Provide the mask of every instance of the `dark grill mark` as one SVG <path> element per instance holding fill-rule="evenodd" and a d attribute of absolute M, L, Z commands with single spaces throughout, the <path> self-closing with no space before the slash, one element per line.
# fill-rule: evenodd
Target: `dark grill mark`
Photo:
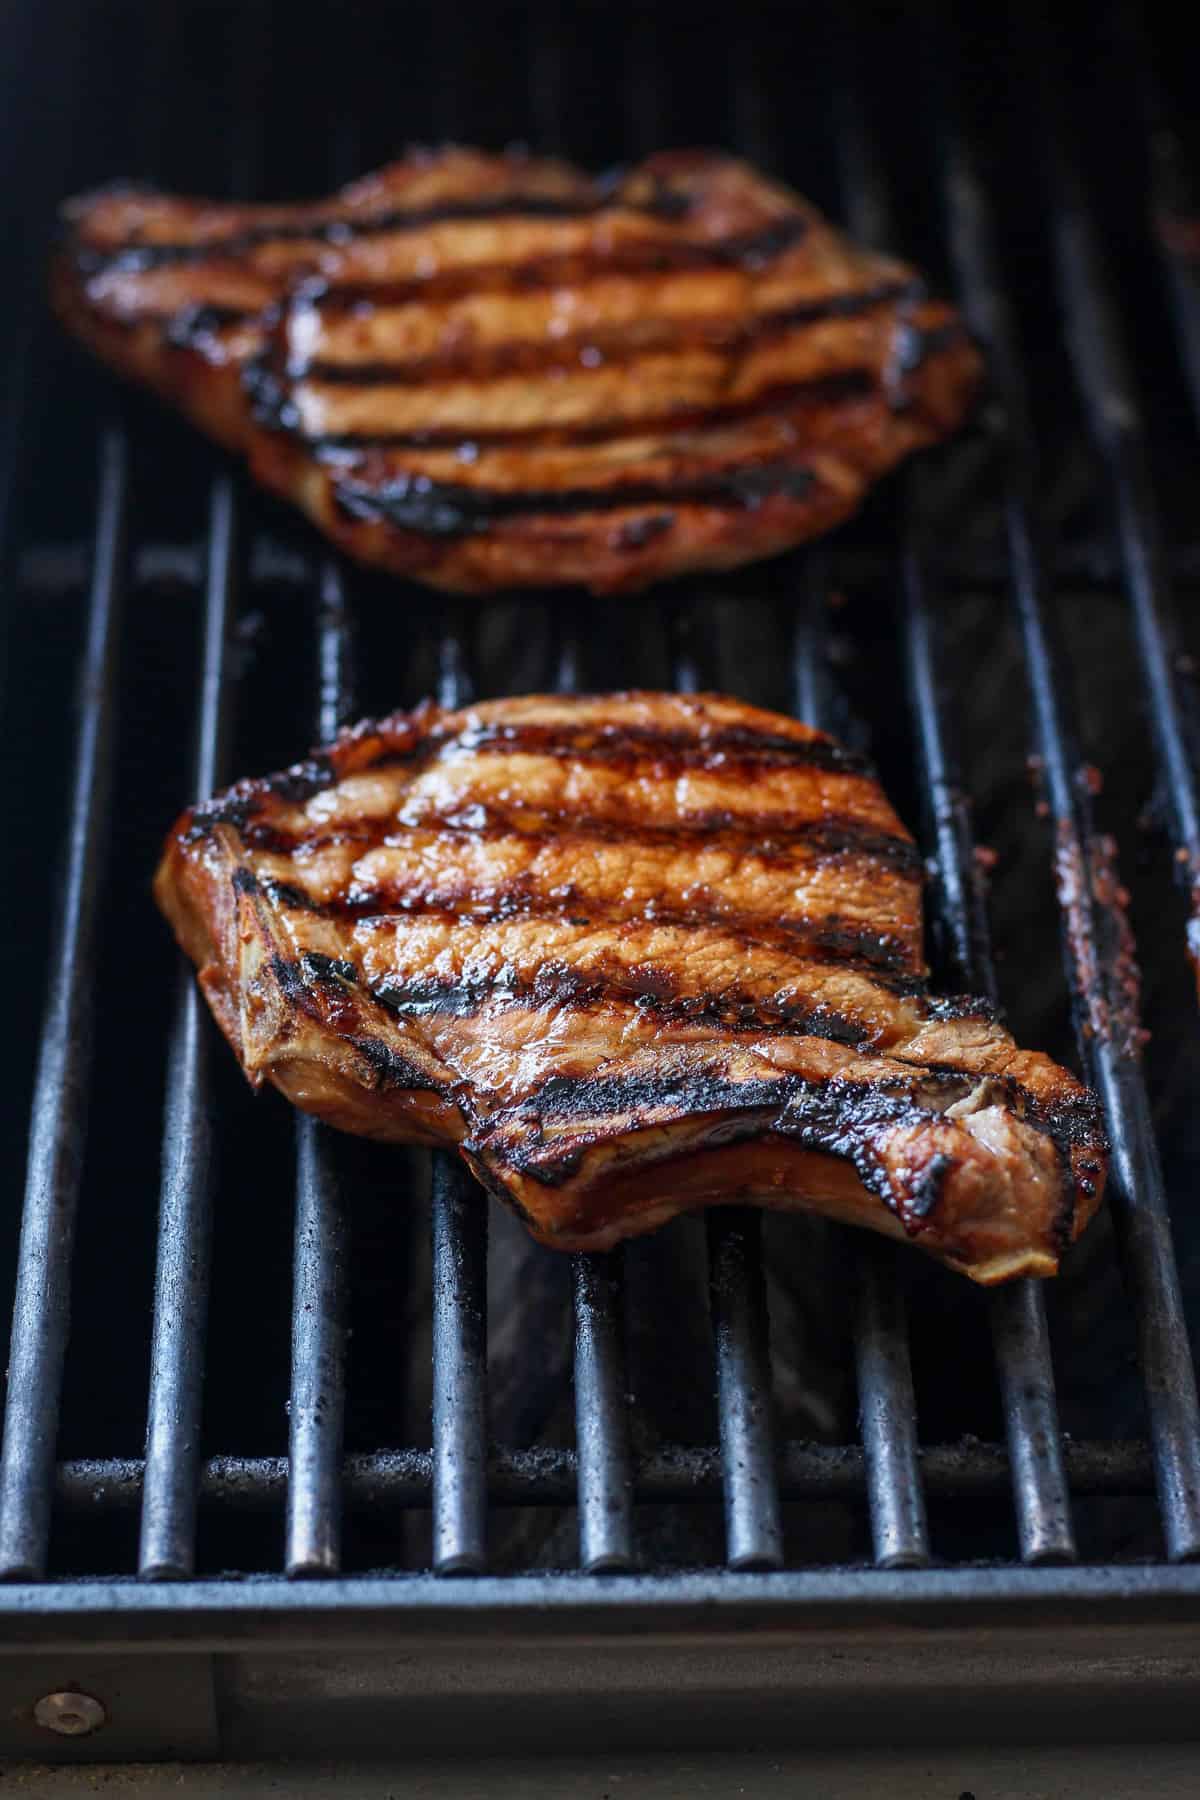
<path fill-rule="evenodd" d="M 618 243 L 610 249 L 542 256 L 520 263 L 477 264 L 438 271 L 429 276 L 379 282 L 315 284 L 303 296 L 323 312 L 344 313 L 363 307 L 432 303 L 484 292 L 525 292 L 564 286 L 580 286 L 603 275 L 663 274 L 675 271 L 730 267 L 761 270 L 804 238 L 809 228 L 805 217 L 792 213 L 761 229 L 723 239 L 702 240 L 652 239 Z"/>
<path fill-rule="evenodd" d="M 269 777 L 261 784 L 265 789 L 290 803 L 301 803 L 330 785 L 335 779 L 335 766 L 331 755 L 325 751 L 318 751 L 302 762 Z"/>
<path fill-rule="evenodd" d="M 494 977 L 472 976 L 458 980 L 433 976 L 387 977 L 371 987 L 372 996 L 400 1018 L 472 1016 L 492 1006 L 565 1011 L 593 1009 L 608 1004 L 631 1005 L 665 1024 L 700 1024 L 735 1032 L 766 1031 L 816 1036 L 851 1045 L 862 1043 L 869 1032 L 863 1022 L 795 995 L 754 995 L 737 985 L 718 993 L 683 994 L 669 968 L 629 969 L 613 963 L 582 968 L 549 962 L 530 980 L 509 969 Z"/>
<path fill-rule="evenodd" d="M 344 467 L 349 453 L 406 449 L 483 449 L 514 445 L 529 447 L 562 447 L 601 443 L 628 436 L 653 436 L 721 429 L 865 399 L 879 392 L 878 378 L 871 370 L 849 370 L 842 374 L 774 385 L 740 401 L 643 417 L 617 416 L 569 425 L 478 428 L 465 436 L 461 428 L 384 433 L 330 433 L 314 436 L 303 434 L 289 390 L 259 363 L 243 369 L 243 380 L 251 392 L 255 420 L 266 429 L 286 432 L 296 437 L 322 459 Z"/>
<path fill-rule="evenodd" d="M 897 995 L 923 993 L 924 978 L 913 972 L 914 953 L 907 942 L 834 915 L 821 919 L 769 920 L 715 906 L 673 907 L 656 901 L 634 911 L 585 899 L 576 894 L 560 897 L 531 892 L 521 883 L 476 894 L 415 896 L 399 901 L 393 910 L 381 911 L 374 896 L 342 900 L 319 908 L 326 916 L 384 925 L 409 917 L 443 918 L 449 923 L 471 923 L 479 928 L 520 918 L 566 921 L 595 928 L 636 924 L 688 931 L 709 930 L 747 947 L 772 949 L 809 960 L 846 964 Z"/>
<path fill-rule="evenodd" d="M 862 315 L 899 300 L 919 298 L 924 289 L 919 282 L 895 280 L 856 292 L 831 293 L 751 318 L 638 320 L 635 332 L 620 326 L 557 339 L 510 341 L 463 352 L 388 362 L 330 362 L 319 359 L 290 364 L 285 372 L 291 380 L 350 386 L 420 385 L 440 376 L 466 375 L 483 378 L 520 371 L 535 374 L 542 368 L 579 365 L 581 351 L 595 351 L 607 365 L 622 364 L 653 352 L 703 346 L 732 351 L 743 350 L 806 325 Z M 932 331 L 923 334 L 905 326 L 903 364 L 907 369 L 911 338 L 934 338 Z M 657 338 L 647 333 L 650 325 L 657 329 Z"/>
<path fill-rule="evenodd" d="M 516 805 L 494 806 L 467 802 L 452 812 L 424 813 L 404 821 L 402 828 L 479 842 L 501 842 L 514 837 L 525 847 L 538 850 L 567 841 L 582 848 L 613 844 L 678 850 L 691 839 L 702 839 L 704 848 L 736 848 L 738 853 L 768 863 L 792 864 L 803 847 L 819 859 L 881 863 L 917 881 L 923 876 L 923 858 L 909 839 L 870 826 L 850 817 L 828 816 L 816 819 L 785 814 L 757 814 L 716 809 L 658 826 L 636 816 L 585 814 L 573 809 L 567 814 Z M 395 818 L 384 818 L 366 834 L 337 834 L 340 840 L 378 846 L 401 830 Z M 305 834 L 288 841 L 273 833 L 276 842 L 312 846 L 330 841 Z M 969 1010 L 944 1016 L 978 1016 L 983 1002 L 958 1002 Z"/>
<path fill-rule="evenodd" d="M 732 727 L 697 735 L 632 726 L 603 728 L 550 725 L 487 725 L 405 734 L 386 722 L 363 721 L 355 736 L 381 739 L 380 748 L 362 764 L 332 749 L 265 780 L 245 782 L 193 808 L 179 837 L 184 846 L 199 842 L 220 824 L 234 828 L 250 849 L 283 855 L 345 842 L 360 845 L 362 854 L 404 826 L 395 816 L 328 831 L 284 828 L 264 805 L 272 795 L 297 805 L 335 784 L 345 774 L 396 767 L 417 773 L 439 759 L 459 753 L 523 754 L 594 763 L 616 769 L 648 769 L 665 776 L 696 768 L 751 781 L 758 772 L 774 767 L 803 767 L 853 777 L 871 777 L 870 763 L 827 738 L 796 739 Z M 590 834 L 599 839 L 665 844 L 702 837 L 746 843 L 765 860 L 791 856 L 796 842 L 805 842 L 829 858 L 857 857 L 885 863 L 916 878 L 922 867 L 919 853 L 909 840 L 846 817 L 710 809 L 658 826 L 633 817 L 595 817 L 535 808 L 526 836 L 536 842 L 560 839 L 566 834 Z M 452 812 L 413 818 L 411 828 L 495 839 L 523 829 L 520 805 L 498 812 L 467 800 Z M 320 911 L 320 904 L 298 886 L 266 876 L 261 885 L 279 904 Z"/>
<path fill-rule="evenodd" d="M 277 983 L 285 998 L 293 1005 L 302 1005 L 307 995 L 307 986 L 299 964 L 280 955 L 273 955 L 270 960 L 270 967 Z"/>
<path fill-rule="evenodd" d="M 373 1078 L 372 1085 L 378 1090 L 390 1089 L 441 1092 L 440 1085 L 380 1039 L 370 1036 L 357 1036 L 348 1040 L 365 1062 Z"/>
<path fill-rule="evenodd" d="M 609 210 L 635 213 L 663 220 L 684 219 L 694 206 L 690 196 L 664 186 L 644 199 L 633 199 L 617 190 L 600 190 L 590 197 L 511 193 L 492 197 L 446 201 L 422 207 L 398 208 L 367 216 L 337 215 L 300 222 L 281 219 L 203 241 L 130 242 L 111 252 L 80 244 L 75 258 L 80 271 L 88 276 L 107 271 L 142 272 L 167 266 L 237 259 L 267 244 L 284 243 L 342 246 L 364 237 L 419 230 L 437 224 L 511 218 L 573 219 L 590 217 Z"/>
<path fill-rule="evenodd" d="M 337 921 L 383 924 L 407 918 L 436 918 L 483 927 L 525 917 L 563 921 L 585 928 L 639 924 L 687 931 L 709 930 L 753 948 L 775 949 L 792 957 L 846 964 L 898 995 L 923 991 L 923 979 L 913 972 L 916 951 L 909 940 L 833 914 L 820 918 L 750 914 L 710 893 L 683 907 L 656 898 L 625 906 L 574 885 L 536 888 L 523 874 L 507 882 L 486 882 L 479 886 L 446 884 L 408 891 L 390 884 L 355 884 L 332 900 L 322 901 L 294 886 L 265 877 L 257 884 L 274 904 Z M 270 829 L 251 827 L 247 839 L 255 847 L 286 855 L 291 847 Z M 319 846 L 324 840 L 302 840 Z"/>
<path fill-rule="evenodd" d="M 243 834 L 249 831 L 258 802 L 254 796 L 241 788 L 234 788 L 223 795 L 194 806 L 189 816 L 190 823 L 182 835 L 182 844 L 189 845 L 199 841 L 210 834 L 218 825 L 228 825 Z"/>
<path fill-rule="evenodd" d="M 290 384 L 274 372 L 269 355 L 246 365 L 242 372 L 255 421 L 265 429 L 288 433 L 336 468 L 360 466 L 350 453 L 445 449 L 476 451 L 504 446 L 565 447 L 607 442 L 621 438 L 710 431 L 878 397 L 892 411 L 902 411 L 911 401 L 906 388 L 889 379 L 884 385 L 874 369 L 852 369 L 833 375 L 772 385 L 743 400 L 655 415 L 594 418 L 568 425 L 532 425 L 516 427 L 426 428 L 397 432 L 336 432 L 304 434 Z M 719 489 L 719 503 L 753 504 L 792 485 L 794 497 L 803 497 L 816 479 L 797 462 L 756 463 L 748 461 L 715 475 L 649 487 L 641 497 L 623 501 L 612 496 L 637 490 L 617 487 L 526 494 L 444 483 L 417 472 L 391 477 L 372 489 L 335 476 L 335 498 L 358 516 L 384 516 L 389 508 L 396 518 L 418 506 L 424 516 L 439 508 L 446 518 L 460 522 L 465 511 L 487 511 L 491 519 L 519 510 L 554 511 L 585 511 L 618 504 L 650 504 L 674 499 L 712 504 L 711 488 Z M 954 324 L 929 335 L 928 345 L 900 373 L 911 373 L 926 357 L 967 339 L 965 328 Z M 461 534 L 465 527 L 456 522 L 442 529 Z M 380 508 L 377 515 L 360 510 L 371 503 Z M 437 535 L 435 526 L 409 526 Z"/>
<path fill-rule="evenodd" d="M 660 482 L 628 482 L 601 488 L 507 491 L 440 482 L 423 475 L 397 476 L 372 489 L 335 479 L 334 499 L 349 517 L 370 522 L 385 521 L 398 529 L 446 539 L 488 531 L 507 520 L 538 516 L 557 516 L 683 504 L 752 511 L 772 499 L 803 500 L 819 485 L 812 471 L 793 462 L 776 461 L 742 466 L 701 478 Z"/>
<path fill-rule="evenodd" d="M 389 746 L 387 721 L 380 723 L 381 751 L 369 764 L 374 769 L 400 763 L 423 767 L 450 752 L 541 755 L 566 760 L 623 765 L 631 760 L 654 764 L 669 772 L 687 768 L 717 769 L 745 764 L 809 768 L 853 775 L 871 775 L 867 759 L 826 737 L 795 738 L 739 726 L 721 726 L 695 732 L 632 724 L 596 725 L 559 722 L 478 722 L 415 736 L 394 750 Z M 359 728 L 370 734 L 370 724 Z"/>
<path fill-rule="evenodd" d="M 942 1197 L 947 1180 L 955 1165 L 951 1157 L 939 1152 L 929 1159 L 914 1180 L 909 1201 L 909 1212 L 914 1219 L 923 1220 L 936 1211 Z"/>
<path fill-rule="evenodd" d="M 305 977 L 314 982 L 326 984 L 356 984 L 358 980 L 358 971 L 353 963 L 309 950 L 300 956 L 300 967 Z"/>
<path fill-rule="evenodd" d="M 322 910 L 320 902 L 296 885 L 271 878 L 263 878 L 259 884 L 262 892 L 275 904 L 301 911 L 318 912 Z"/>

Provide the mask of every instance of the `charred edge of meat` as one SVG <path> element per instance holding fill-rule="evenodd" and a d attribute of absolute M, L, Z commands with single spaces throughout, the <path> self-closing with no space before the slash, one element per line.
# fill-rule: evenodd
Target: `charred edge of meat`
<path fill-rule="evenodd" d="M 545 1123 L 588 1125 L 630 1114 L 645 1119 L 660 1107 L 692 1117 L 730 1113 L 736 1122 L 723 1127 L 723 1139 L 774 1132 L 798 1140 L 804 1147 L 850 1160 L 864 1186 L 896 1211 L 911 1234 L 926 1221 L 936 1197 L 918 1191 L 916 1211 L 908 1194 L 899 1203 L 894 1187 L 878 1165 L 872 1141 L 880 1131 L 935 1119 L 975 1087 L 980 1077 L 963 1071 L 921 1066 L 910 1081 L 863 1082 L 834 1077 L 818 1081 L 793 1074 L 742 1082 L 711 1075 L 690 1075 L 677 1080 L 656 1076 L 550 1077 L 534 1094 L 498 1113 L 468 1140 L 468 1148 L 479 1152 L 503 1134 L 507 1162 L 545 1187 L 561 1186 L 577 1172 L 591 1143 L 561 1147 L 545 1138 Z M 1096 1099 L 1085 1090 L 1049 1107 L 1009 1077 L 1000 1079 L 1013 1114 L 1057 1144 L 1092 1148 L 1100 1169 L 1105 1145 Z M 949 1171 L 941 1170 L 936 1180 L 941 1184 Z"/>
<path fill-rule="evenodd" d="M 818 1082 L 796 1075 L 736 1082 L 714 1075 L 690 1075 L 680 1079 L 623 1075 L 585 1079 L 553 1075 L 532 1096 L 497 1113 L 468 1137 L 463 1148 L 479 1155 L 502 1138 L 505 1164 L 547 1188 L 562 1186 L 577 1173 L 592 1143 L 573 1142 L 564 1147 L 545 1139 L 546 1122 L 582 1126 L 628 1114 L 645 1121 L 657 1108 L 688 1117 L 731 1115 L 721 1126 L 721 1143 L 773 1134 L 791 1138 L 804 1148 L 849 1160 L 864 1186 L 898 1215 L 911 1235 L 927 1222 L 928 1212 L 911 1215 L 880 1164 L 873 1144 L 879 1133 L 910 1124 L 922 1124 L 939 1111 L 916 1098 L 920 1087 L 936 1090 L 946 1107 L 971 1091 L 973 1079 L 958 1073 L 952 1081 L 943 1076 L 885 1085 L 832 1078 Z"/>
<path fill-rule="evenodd" d="M 990 1023 L 1003 1021 L 1003 1011 L 997 1003 L 985 997 L 972 995 L 954 995 L 931 998 L 928 1007 L 928 1016 L 940 1022 L 952 1022 L 971 1019 Z"/>
<path fill-rule="evenodd" d="M 798 1139 L 805 1147 L 850 1159 L 864 1185 L 896 1209 L 909 1233 L 916 1233 L 935 1211 L 954 1161 L 939 1152 L 915 1174 L 911 1190 L 898 1200 L 893 1182 L 878 1169 L 870 1139 L 881 1129 L 938 1117 L 979 1085 L 979 1075 L 946 1065 L 919 1065 L 910 1077 L 869 1084 L 835 1077 L 818 1081 L 792 1074 L 746 1082 L 705 1075 L 674 1080 L 648 1076 L 550 1077 L 535 1092 L 478 1127 L 464 1149 L 477 1153 L 502 1134 L 507 1139 L 506 1162 L 546 1187 L 562 1186 L 578 1169 L 589 1145 L 558 1148 L 544 1137 L 546 1123 L 595 1124 L 626 1113 L 643 1117 L 664 1105 L 692 1116 L 728 1112 L 739 1121 L 722 1139 L 770 1132 Z M 644 969 L 645 989 L 637 993 L 638 971 L 587 972 L 547 965 L 530 984 L 503 978 L 490 982 L 385 979 L 368 989 L 373 1000 L 399 1016 L 465 1015 L 496 999 L 518 1005 L 590 1006 L 611 998 L 644 1004 L 656 1014 L 733 1029 L 771 1029 L 772 1003 L 744 997 L 679 996 L 663 971 Z M 1052 1229 L 1060 1254 L 1071 1242 L 1078 1191 L 1091 1195 L 1102 1177 L 1106 1141 L 1097 1100 L 1087 1089 L 1047 1104 L 1013 1077 L 985 1076 L 1011 1114 L 1052 1140 L 1062 1173 L 1063 1195 Z M 276 955 L 270 965 L 282 993 L 292 1004 L 309 1011 L 311 987 L 331 986 L 340 991 L 359 983 L 358 970 L 348 962 L 310 952 L 294 963 Z M 445 1092 L 441 1085 L 377 1037 L 361 1033 L 347 1039 L 363 1057 L 377 1087 Z M 827 1009 L 780 1007 L 776 1027 L 842 1042 L 862 1042 L 862 1026 Z"/>
<path fill-rule="evenodd" d="M 456 1146 L 463 1161 L 480 1184 L 485 1193 L 512 1211 L 536 1237 L 539 1232 L 539 1224 L 517 1195 L 508 1188 L 491 1166 L 465 1142 Z"/>
<path fill-rule="evenodd" d="M 371 985 L 370 992 L 379 1003 L 399 1017 L 470 1016 L 492 1006 L 565 1011 L 590 1008 L 610 1002 L 623 1003 L 663 1021 L 710 1025 L 734 1031 L 788 1031 L 854 1045 L 864 1041 L 864 1022 L 840 1014 L 834 1009 L 797 997 L 753 995 L 734 985 L 719 993 L 684 994 L 668 971 L 649 967 L 631 968 L 601 962 L 584 969 L 562 964 L 545 963 L 530 980 L 509 969 L 496 976 L 453 977 L 417 976 L 407 979 L 391 975 Z"/>
<path fill-rule="evenodd" d="M 351 312 L 360 307 L 397 306 L 414 302 L 439 301 L 487 292 L 529 291 L 582 284 L 602 275 L 658 274 L 681 270 L 702 272 L 710 268 L 740 267 L 752 272 L 760 272 L 802 240 L 810 227 L 801 213 L 785 215 L 768 226 L 719 240 L 637 239 L 601 251 L 585 250 L 533 257 L 523 262 L 484 264 L 448 268 L 429 275 L 377 282 L 325 282 L 318 275 L 297 296 L 323 312 Z M 911 298 L 924 297 L 924 283 L 913 281 Z"/>
<path fill-rule="evenodd" d="M 1052 1236 L 1055 1247 L 1061 1257 L 1073 1242 L 1075 1218 L 1077 1209 L 1077 1186 L 1068 1156 L 1060 1144 L 1060 1159 L 1063 1165 L 1063 1181 L 1061 1202 L 1052 1224 Z M 1093 1191 L 1090 1181 L 1084 1192 Z"/>
<path fill-rule="evenodd" d="M 329 362 L 318 359 L 289 361 L 283 372 L 291 381 L 310 381 L 331 385 L 421 385 L 435 375 L 464 373 L 485 376 L 577 363 L 583 350 L 594 352 L 608 366 L 633 360 L 654 350 L 653 341 L 630 341 L 620 327 L 612 329 L 606 341 L 602 329 L 559 338 L 518 339 L 462 352 L 383 362 Z M 859 316 L 896 302 L 918 300 L 924 292 L 921 282 L 893 280 L 854 292 L 827 295 L 754 316 L 662 320 L 664 346 L 672 351 L 694 345 L 741 350 L 784 335 L 803 325 Z M 910 368 L 912 327 L 901 326 L 901 367 Z M 607 272 L 605 263 L 598 263 L 593 275 L 600 279 Z M 924 334 L 931 341 L 936 335 L 932 328 Z"/>
<path fill-rule="evenodd" d="M 452 538 L 487 532 L 505 520 L 541 516 L 560 516 L 686 504 L 752 512 L 771 499 L 805 500 L 820 484 L 813 470 L 793 462 L 776 461 L 743 464 L 726 472 L 701 478 L 657 483 L 630 482 L 599 488 L 508 491 L 441 482 L 422 475 L 394 477 L 372 490 L 343 479 L 334 483 L 335 502 L 349 518 L 369 523 L 384 522 L 400 530 L 437 538 Z"/>
<path fill-rule="evenodd" d="M 696 208 L 694 196 L 663 184 L 645 198 L 634 199 L 617 189 L 602 187 L 591 195 L 560 196 L 536 193 L 510 193 L 484 198 L 449 200 L 419 207 L 394 207 L 377 214 L 317 217 L 304 222 L 278 220 L 202 241 L 128 242 L 110 252 L 76 241 L 75 262 L 81 273 L 90 277 L 105 271 L 144 272 L 167 266 L 235 259 L 269 243 L 308 243 L 342 246 L 364 237 L 424 229 L 439 224 L 511 218 L 586 218 L 608 210 L 631 212 L 664 220 L 682 220 Z"/>
<path fill-rule="evenodd" d="M 267 778 L 264 784 L 268 791 L 288 802 L 303 802 L 335 781 L 335 767 L 332 758 L 327 751 L 317 750 L 302 762 Z"/>
<path fill-rule="evenodd" d="M 199 803 L 190 810 L 188 826 L 182 837 L 182 843 L 191 844 L 200 841 L 219 825 L 228 825 L 243 833 L 250 828 L 265 794 L 272 794 L 290 803 L 301 803 L 333 784 L 336 778 L 332 761 L 325 751 L 317 751 L 304 761 L 268 777 L 240 783 L 225 793 Z"/>
<path fill-rule="evenodd" d="M 987 1072 L 970 1079 L 974 1082 L 985 1081 L 991 1089 L 1002 1095 L 1008 1108 L 1024 1120 L 1059 1138 L 1069 1148 L 1082 1149 L 1092 1145 L 1107 1154 L 1108 1141 L 1098 1097 L 1088 1087 L 1073 1088 L 1069 1095 L 1045 1101 L 1013 1076 Z M 920 1071 L 950 1081 L 963 1078 L 963 1071 L 953 1064 L 932 1062 L 920 1064 Z"/>

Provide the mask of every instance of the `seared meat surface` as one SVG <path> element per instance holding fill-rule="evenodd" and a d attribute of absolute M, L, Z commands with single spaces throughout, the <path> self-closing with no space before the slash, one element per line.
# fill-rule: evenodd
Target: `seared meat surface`
<path fill-rule="evenodd" d="M 850 244 L 801 199 L 732 158 L 697 152 L 661 153 L 617 180 L 597 181 L 559 162 L 454 150 L 412 155 L 316 206 L 229 206 L 120 187 L 71 202 L 52 284 L 59 315 L 106 361 L 151 385 L 227 446 L 246 455 L 258 480 L 293 501 L 352 556 L 447 589 L 480 593 L 514 585 L 584 583 L 597 592 L 625 591 L 689 570 L 733 567 L 824 532 L 856 509 L 869 485 L 906 455 L 951 433 L 965 417 L 977 384 L 980 362 L 955 312 L 929 296 L 912 268 Z"/>
<path fill-rule="evenodd" d="M 516 1206 L 540 1241 L 564 1248 L 604 1247 L 690 1208 L 730 1200 L 820 1211 L 912 1241 L 981 1282 L 1055 1272 L 1061 1252 L 1095 1212 L 1105 1179 L 1106 1147 L 1094 1097 L 1048 1057 L 1020 1050 L 984 1006 L 930 998 L 922 959 L 921 858 L 871 773 L 831 739 L 793 720 L 714 695 L 635 694 L 507 699 L 452 712 L 433 705 L 358 726 L 281 776 L 243 783 L 183 815 L 170 835 L 155 890 L 251 1083 L 273 1082 L 298 1105 L 343 1129 L 386 1140 L 457 1146 L 486 1187 Z"/>

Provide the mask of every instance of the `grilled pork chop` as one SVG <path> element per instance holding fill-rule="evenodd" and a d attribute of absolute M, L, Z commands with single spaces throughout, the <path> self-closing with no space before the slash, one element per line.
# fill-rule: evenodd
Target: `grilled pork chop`
<path fill-rule="evenodd" d="M 929 296 L 911 267 L 851 245 L 800 198 L 729 157 L 696 152 L 659 154 L 618 180 L 593 180 L 561 162 L 451 150 L 412 155 L 317 206 L 224 206 L 120 187 L 72 202 L 52 284 L 59 314 L 104 360 L 150 384 L 231 449 L 245 453 L 258 480 L 294 501 L 351 555 L 441 587 L 478 594 L 513 585 L 583 582 L 597 592 L 627 591 L 684 571 L 735 566 L 823 532 L 855 510 L 870 484 L 909 452 L 942 438 L 961 422 L 976 388 L 980 362 L 955 312 Z"/>
<path fill-rule="evenodd" d="M 816 1210 L 910 1240 L 982 1283 L 1056 1271 L 1060 1254 L 1097 1208 L 1107 1150 L 1094 1097 L 1046 1056 L 1020 1050 L 983 1006 L 929 998 L 922 959 L 921 862 L 913 843 L 861 761 L 806 725 L 720 697 L 633 693 L 601 697 L 525 697 L 450 712 L 433 705 L 358 726 L 283 775 L 238 785 L 177 821 L 156 880 L 157 896 L 252 1084 L 270 1080 L 300 1107 L 345 1130 L 385 1140 L 457 1146 L 485 1187 L 516 1207 L 540 1241 L 569 1249 L 603 1247 L 704 1203 L 739 1200 Z"/>

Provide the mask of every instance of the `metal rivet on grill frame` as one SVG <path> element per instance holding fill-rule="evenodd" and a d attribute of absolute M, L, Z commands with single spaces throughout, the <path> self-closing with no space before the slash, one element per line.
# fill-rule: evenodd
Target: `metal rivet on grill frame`
<path fill-rule="evenodd" d="M 45 1695 L 36 1702 L 33 1711 L 34 1720 L 39 1726 L 63 1736 L 80 1737 L 89 1735 L 100 1729 L 107 1721 L 107 1710 L 95 1697 L 79 1691 L 59 1690 Z"/>

